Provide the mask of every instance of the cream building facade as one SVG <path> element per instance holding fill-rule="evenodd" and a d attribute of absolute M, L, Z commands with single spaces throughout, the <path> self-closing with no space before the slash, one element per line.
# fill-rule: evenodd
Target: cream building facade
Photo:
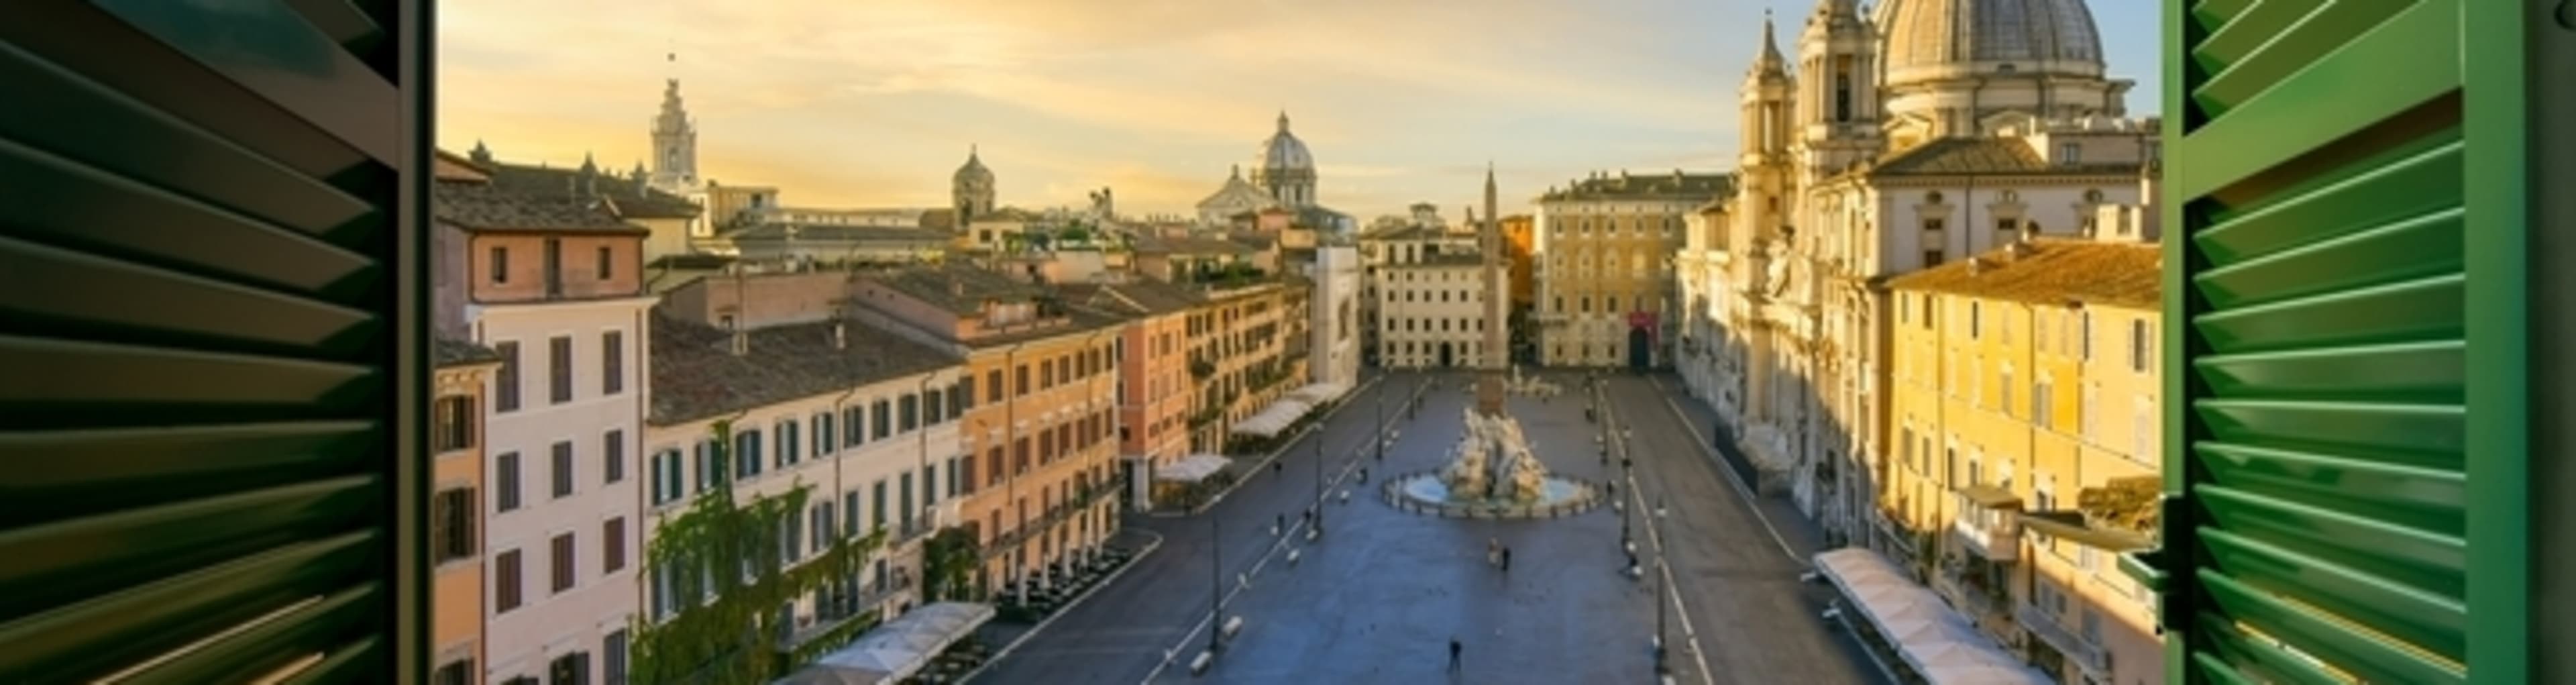
<path fill-rule="evenodd" d="M 1481 264 L 1475 233 L 1430 225 L 1415 225 L 1374 233 L 1363 238 L 1363 249 L 1379 255 L 1371 269 L 1374 275 L 1368 291 L 1374 296 L 1375 360 L 1384 368 L 1477 368 L 1483 356 Z"/>
<path fill-rule="evenodd" d="M 805 317 L 792 312 L 830 312 L 828 301 L 811 307 L 768 307 L 785 315 L 736 320 L 730 328 L 703 319 L 707 310 L 679 306 L 662 311 L 653 330 L 655 394 L 644 437 L 644 539 L 647 550 L 663 522 L 687 509 L 694 497 L 725 487 L 738 504 L 805 490 L 801 511 L 781 521 L 782 569 L 815 562 L 837 542 L 882 532 L 881 545 L 855 573 L 779 608 L 777 651 L 787 654 L 870 613 L 887 618 L 922 602 L 921 542 L 939 526 L 957 524 L 956 508 L 967 467 L 957 433 L 966 381 L 962 358 L 846 319 Z M 662 620 L 695 605 L 683 574 L 655 568 L 644 587 L 646 617 Z M 838 288 L 774 288 L 760 294 L 773 298 L 806 297 Z M 729 429 L 731 464 L 714 463 L 719 422 Z"/>
<path fill-rule="evenodd" d="M 2155 122 L 2122 119 L 2128 82 L 2105 77 L 2097 32 L 2081 0 L 1900 0 L 1865 14 L 1851 0 L 1824 0 L 1808 17 L 1792 57 L 1781 52 L 1767 20 L 1760 52 L 1739 93 L 1742 119 L 1739 193 L 1720 210 L 1727 224 L 1723 278 L 1701 278 L 1690 300 L 1736 300 L 1707 312 L 1714 350 L 1684 374 L 1703 397 L 1723 398 L 1750 457 L 1788 487 L 1799 506 L 1840 539 L 1861 539 L 1872 531 L 1873 463 L 1886 456 L 1891 440 L 1885 397 L 1889 307 L 1885 279 L 2012 243 L 2024 234 L 2083 237 L 2099 234 L 2103 209 L 2142 203 L 2141 176 L 2153 174 Z"/>
<path fill-rule="evenodd" d="M 1534 317 L 1540 361 L 1547 366 L 1652 368 L 1671 364 L 1669 345 L 1679 336 L 1674 297 L 1678 293 L 1673 259 L 1683 246 L 1685 221 L 1710 200 L 1734 193 L 1735 179 L 1733 174 L 1690 174 L 1677 169 L 1663 174 L 1595 173 L 1539 197 L 1536 219 L 1534 269 L 1537 288 Z"/>
<path fill-rule="evenodd" d="M 2161 377 L 2156 351 L 2161 271 L 2159 249 L 2153 243 L 2034 238 L 1892 280 L 1891 412 L 1896 437 L 1891 458 L 1877 465 L 1884 550 L 1919 572 L 1966 617 L 2063 683 L 2157 683 L 2164 678 L 2151 594 L 2116 568 L 2117 555 L 2152 547 L 2160 488 L 2157 410 Z"/>

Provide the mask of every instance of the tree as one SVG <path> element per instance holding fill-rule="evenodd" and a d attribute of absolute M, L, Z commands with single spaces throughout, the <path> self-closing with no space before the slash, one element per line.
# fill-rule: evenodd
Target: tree
<path fill-rule="evenodd" d="M 968 599 L 972 590 L 973 574 L 978 565 L 980 554 L 980 546 L 974 531 L 959 527 L 952 527 L 941 530 L 925 543 L 923 565 L 925 602 L 960 600 Z"/>
<path fill-rule="evenodd" d="M 721 685 L 765 683 L 780 676 L 783 665 L 777 654 L 779 607 L 842 580 L 853 586 L 858 572 L 885 540 L 882 528 L 861 536 L 831 535 L 827 551 L 791 567 L 782 568 L 785 522 L 804 515 L 812 487 L 800 482 L 779 496 L 757 496 L 738 504 L 730 489 L 732 435 L 729 421 L 715 424 L 708 471 L 720 482 L 694 497 L 683 511 L 662 516 L 646 549 L 643 578 L 650 584 L 669 573 L 671 593 L 688 598 L 711 595 L 702 601 L 677 600 L 677 613 L 657 623 L 639 615 L 630 630 L 632 682 Z"/>

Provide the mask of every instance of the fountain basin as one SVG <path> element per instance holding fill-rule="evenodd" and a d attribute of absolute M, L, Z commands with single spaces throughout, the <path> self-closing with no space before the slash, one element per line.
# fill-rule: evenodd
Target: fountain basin
<path fill-rule="evenodd" d="M 1452 518 L 1555 518 L 1582 513 L 1598 506 L 1602 500 L 1601 489 L 1591 483 L 1551 476 L 1543 478 L 1537 497 L 1527 500 L 1470 497 L 1454 494 L 1436 470 L 1401 475 L 1388 480 L 1381 488 L 1382 497 L 1391 506 L 1406 512 Z"/>

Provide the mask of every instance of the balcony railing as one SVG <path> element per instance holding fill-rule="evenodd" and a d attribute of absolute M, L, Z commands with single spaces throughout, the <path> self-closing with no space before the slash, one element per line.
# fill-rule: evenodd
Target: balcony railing
<path fill-rule="evenodd" d="M 2106 650 L 2081 638 L 2058 623 L 2055 617 L 2033 605 L 2021 604 L 2015 610 L 2015 619 L 2025 630 L 2079 665 L 2087 674 L 2099 677 L 2107 676 Z"/>
<path fill-rule="evenodd" d="M 851 621 L 868 616 L 880 605 L 911 589 L 913 582 L 909 572 L 900 572 L 887 579 L 881 588 L 878 584 L 863 584 L 854 597 L 842 601 L 842 607 L 817 606 L 818 612 L 810 622 L 804 622 L 781 638 L 777 647 L 780 652 L 791 652 L 814 639 L 818 638 Z"/>
<path fill-rule="evenodd" d="M 1005 555 L 1035 536 L 1051 532 L 1055 527 L 1081 512 L 1110 492 L 1110 487 L 1086 487 L 1074 489 L 1065 500 L 1014 530 L 999 536 L 982 551 L 985 559 L 997 558 Z"/>
<path fill-rule="evenodd" d="M 1954 521 L 1950 529 L 1962 546 L 1988 560 L 2008 563 L 2018 560 L 2020 533 L 2019 523 L 2004 512 L 1991 512 L 1988 522 L 1979 522 L 1976 515 L 1964 515 Z"/>

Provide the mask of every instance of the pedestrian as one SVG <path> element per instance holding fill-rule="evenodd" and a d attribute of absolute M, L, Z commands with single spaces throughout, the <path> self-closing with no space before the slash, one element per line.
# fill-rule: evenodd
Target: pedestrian
<path fill-rule="evenodd" d="M 1606 495 L 1614 499 L 1617 494 L 1617 481 L 1613 480 L 1611 481 L 1605 481 Z"/>
<path fill-rule="evenodd" d="M 1623 455 L 1621 458 L 1622 469 L 1633 470 L 1633 462 L 1630 457 Z"/>
<path fill-rule="evenodd" d="M 1454 636 L 1449 642 L 1449 656 L 1448 669 L 1452 674 L 1461 671 L 1461 659 L 1463 644 Z"/>
<path fill-rule="evenodd" d="M 1274 530 L 1285 530 L 1285 518 L 1284 514 L 1277 514 L 1276 522 L 1274 526 Z"/>
<path fill-rule="evenodd" d="M 1283 473 L 1283 464 L 1274 460 L 1272 464 L 1275 475 Z"/>
<path fill-rule="evenodd" d="M 1501 551 L 1501 570 L 1508 574 L 1511 564 L 1511 549 L 1505 546 Z"/>

